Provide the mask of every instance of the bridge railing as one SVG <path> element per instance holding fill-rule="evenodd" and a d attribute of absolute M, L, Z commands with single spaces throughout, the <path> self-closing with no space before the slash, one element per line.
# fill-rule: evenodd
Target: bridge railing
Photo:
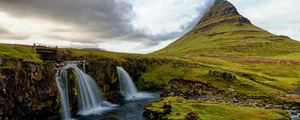
<path fill-rule="evenodd" d="M 58 47 L 59 46 L 54 46 L 46 45 L 35 43 L 33 45 L 34 48 L 48 48 L 57 49 Z"/>

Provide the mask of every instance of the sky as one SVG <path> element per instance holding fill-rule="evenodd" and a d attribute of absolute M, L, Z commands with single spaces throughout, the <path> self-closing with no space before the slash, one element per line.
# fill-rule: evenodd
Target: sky
<path fill-rule="evenodd" d="M 0 43 L 21 44 L 33 45 L 33 43 L 62 47 L 81 48 L 96 48 L 111 51 L 133 53 L 149 53 L 164 47 L 176 40 L 187 32 L 192 29 L 194 25 L 198 22 L 209 7 L 213 4 L 213 0 L 0 0 Z M 286 35 L 296 40 L 300 40 L 300 15 L 297 14 L 300 10 L 300 0 L 228 0 L 235 5 L 241 14 L 251 20 L 253 24 L 258 26 L 275 34 Z"/>

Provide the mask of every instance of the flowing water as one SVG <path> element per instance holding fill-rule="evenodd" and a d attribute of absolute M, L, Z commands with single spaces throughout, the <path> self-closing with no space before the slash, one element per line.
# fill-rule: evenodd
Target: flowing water
<path fill-rule="evenodd" d="M 70 113 L 69 92 L 69 83 L 67 75 L 67 70 L 72 68 L 74 70 L 77 77 L 78 94 L 79 108 L 78 115 L 75 116 L 76 119 L 110 119 L 131 120 L 140 120 L 144 119 L 142 115 L 144 105 L 154 100 L 160 96 L 155 93 L 142 92 L 138 92 L 131 78 L 127 72 L 121 67 L 117 67 L 120 83 L 120 91 L 125 98 L 125 101 L 119 106 L 110 103 L 106 101 L 101 92 L 96 82 L 88 75 L 77 66 L 77 62 L 67 62 L 66 66 L 58 70 L 56 74 L 56 81 L 61 97 L 61 105 L 64 111 L 63 110 L 62 119 L 67 120 L 73 119 Z"/>
<path fill-rule="evenodd" d="M 63 112 L 62 119 L 66 120 L 71 119 L 69 103 L 68 88 L 68 81 L 66 75 L 67 77 L 66 71 L 64 70 L 60 70 L 62 71 L 57 71 L 56 76 L 56 81 L 60 94 L 61 101 L 61 105 L 64 111 Z"/>
<path fill-rule="evenodd" d="M 159 98 L 159 92 L 151 92 L 151 93 L 153 96 L 153 98 L 147 98 L 136 100 L 129 101 L 125 101 L 115 108 L 114 110 L 108 111 L 99 116 L 90 116 L 78 117 L 75 119 L 82 120 L 142 120 L 146 119 L 143 116 L 144 109 L 143 109 L 145 104 L 147 104 Z"/>
<path fill-rule="evenodd" d="M 130 76 L 129 75 L 122 67 L 118 66 L 117 67 L 118 74 L 120 86 L 120 92 L 126 96 L 129 97 L 134 95 L 138 93 L 138 92 Z"/>
<path fill-rule="evenodd" d="M 300 116 L 299 118 L 300 114 L 299 111 L 291 110 L 288 111 L 291 117 L 291 120 L 300 120 Z"/>
<path fill-rule="evenodd" d="M 79 114 L 84 115 L 94 114 L 98 114 L 104 111 L 111 109 L 112 106 L 114 106 L 110 103 L 104 100 L 104 99 L 97 84 L 90 76 L 85 73 L 75 65 L 74 64 L 70 64 L 69 63 L 70 67 L 74 68 L 75 72 L 78 79 L 79 95 Z"/>
<path fill-rule="evenodd" d="M 117 65 L 118 78 L 119 76 L 120 90 L 121 94 L 125 97 L 126 100 L 135 100 L 147 98 L 153 98 L 153 94 L 145 92 L 138 92 L 138 90 L 137 90 L 135 85 L 131 77 L 130 76 L 122 67 L 118 66 Z"/>
<path fill-rule="evenodd" d="M 78 79 L 78 87 L 79 99 L 78 97 L 79 103 L 79 109 L 78 114 L 82 115 L 101 114 L 106 111 L 111 110 L 116 106 L 106 101 L 105 101 L 97 84 L 91 77 L 78 68 L 76 64 L 70 63 L 68 63 L 65 67 L 58 71 L 56 78 L 57 84 L 58 87 L 60 92 L 62 104 L 62 108 L 64 109 L 63 118 L 64 119 L 66 120 L 71 119 L 69 101 L 68 86 L 67 72 L 66 74 L 67 69 L 73 68 L 75 72 Z"/>

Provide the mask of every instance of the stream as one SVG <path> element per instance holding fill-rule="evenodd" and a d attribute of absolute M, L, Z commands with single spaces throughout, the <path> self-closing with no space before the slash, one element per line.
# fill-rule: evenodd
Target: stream
<path fill-rule="evenodd" d="M 101 115 L 83 116 L 76 117 L 75 119 L 82 120 L 144 120 L 143 114 L 144 110 L 144 105 L 149 103 L 155 100 L 159 99 L 159 92 L 155 92 L 154 94 L 152 91 L 152 93 L 154 97 L 152 98 L 148 98 L 137 100 L 128 101 L 124 101 L 113 109 L 114 110 L 108 111 L 106 112 Z"/>
<path fill-rule="evenodd" d="M 300 120 L 300 116 L 299 118 L 300 114 L 299 111 L 291 110 L 288 111 L 291 117 L 291 120 Z"/>

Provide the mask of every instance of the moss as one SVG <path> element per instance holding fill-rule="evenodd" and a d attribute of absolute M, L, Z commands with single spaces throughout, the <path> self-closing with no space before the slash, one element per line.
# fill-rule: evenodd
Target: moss
<path fill-rule="evenodd" d="M 289 120 L 289 115 L 287 111 L 280 110 L 266 109 L 255 108 L 243 107 L 227 104 L 208 103 L 194 100 L 186 100 L 182 98 L 176 97 L 169 97 L 167 98 L 163 98 L 162 100 L 146 105 L 145 108 L 146 111 L 154 111 L 159 113 L 163 111 L 162 106 L 166 103 L 170 104 L 172 107 L 172 111 L 171 113 L 164 116 L 162 117 L 169 119 L 185 119 L 188 115 L 190 113 L 194 111 L 201 120 L 255 120 Z"/>

